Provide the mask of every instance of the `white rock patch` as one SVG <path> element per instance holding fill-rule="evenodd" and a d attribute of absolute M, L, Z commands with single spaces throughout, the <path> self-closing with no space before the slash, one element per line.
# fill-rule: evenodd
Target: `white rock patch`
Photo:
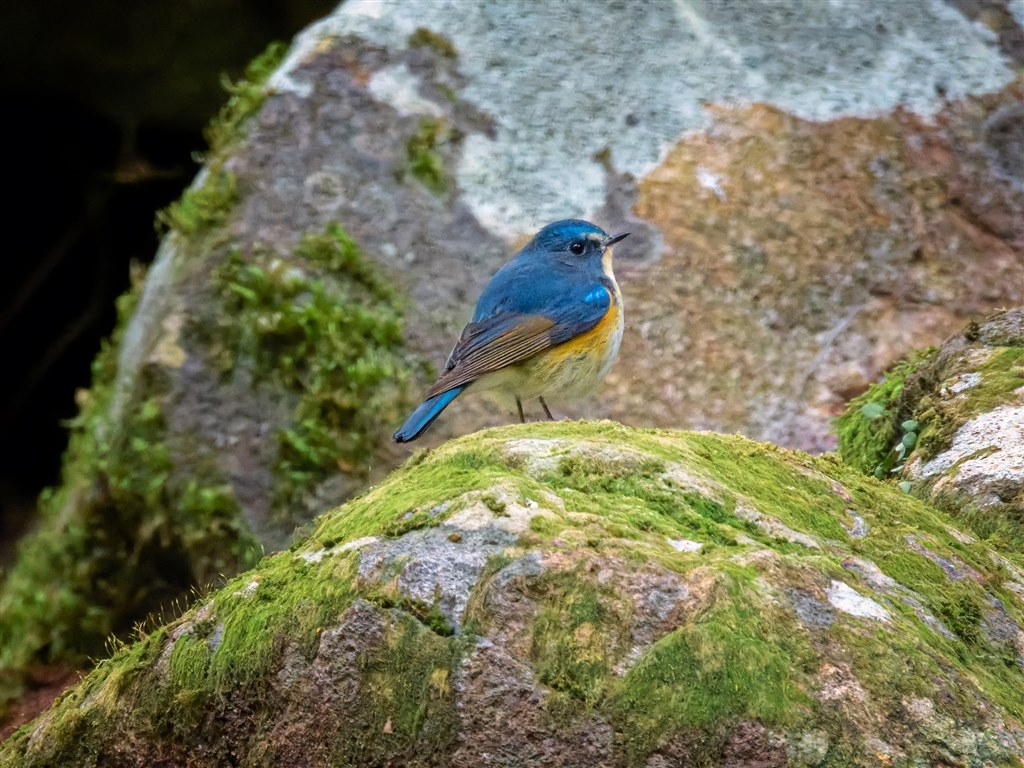
<path fill-rule="evenodd" d="M 1024 27 L 1024 0 L 1009 0 L 1008 8 L 1016 22 L 1019 26 Z"/>
<path fill-rule="evenodd" d="M 720 201 L 727 202 L 727 196 L 721 184 L 722 178 L 702 166 L 698 166 L 696 173 L 698 183 L 704 188 L 712 192 Z"/>
<path fill-rule="evenodd" d="M 955 383 L 950 385 L 947 389 L 951 393 L 956 394 L 974 387 L 981 382 L 982 378 L 981 374 L 974 372 L 969 372 L 960 375 Z"/>
<path fill-rule="evenodd" d="M 835 609 L 853 616 L 884 621 L 890 620 L 890 614 L 884 607 L 872 599 L 862 595 L 843 582 L 833 579 L 827 592 L 828 600 Z"/>
<path fill-rule="evenodd" d="M 394 51 L 406 49 L 410 35 L 421 25 L 449 39 L 458 53 L 458 71 L 464 82 L 458 96 L 494 118 L 494 134 L 469 134 L 463 145 L 456 181 L 466 203 L 483 226 L 510 239 L 569 213 L 590 217 L 605 203 L 605 170 L 594 155 L 607 148 L 617 171 L 642 176 L 659 163 L 669 147 L 688 131 L 703 129 L 711 120 L 703 105 L 708 102 L 769 103 L 808 120 L 829 120 L 844 116 L 873 116 L 899 106 L 926 116 L 968 94 L 998 90 L 1014 77 L 989 29 L 972 23 L 942 0 L 874 3 L 852 0 L 809 3 L 699 3 L 599 4 L 578 0 L 539 3 L 524 0 L 496 3 L 433 0 L 428 4 L 398 0 L 350 0 L 298 37 L 287 59 L 268 83 L 271 89 L 309 96 L 313 86 L 297 68 L 328 38 L 353 34 Z M 411 107 L 410 88 L 380 88 L 379 97 L 403 112 Z M 554 72 L 561 87 L 550 87 Z"/>
<path fill-rule="evenodd" d="M 956 465 L 954 483 L 962 487 L 1008 483 L 1019 484 L 1024 483 L 1024 405 L 1008 405 L 980 415 L 960 427 L 954 436 L 950 449 L 923 464 L 914 464 L 908 472 L 912 477 L 929 478 L 948 472 Z M 978 493 L 979 501 L 984 496 Z"/>
<path fill-rule="evenodd" d="M 326 556 L 332 555 L 361 548 L 377 541 L 378 537 L 372 536 L 368 536 L 349 541 L 331 548 L 322 548 L 312 551 L 302 552 L 298 553 L 297 557 L 310 564 L 318 563 Z"/>
<path fill-rule="evenodd" d="M 444 113 L 439 105 L 421 96 L 418 92 L 419 79 L 404 65 L 399 65 L 380 70 L 371 77 L 368 83 L 369 92 L 378 100 L 389 104 L 404 115 L 426 115 L 434 117 L 442 117 Z"/>
<path fill-rule="evenodd" d="M 249 598 L 257 591 L 260 583 L 257 579 L 253 579 L 246 584 L 243 588 L 232 593 L 231 597 Z"/>
<path fill-rule="evenodd" d="M 703 543 L 685 539 L 672 539 L 670 538 L 666 540 L 670 546 L 677 551 L 682 552 L 699 552 L 703 547 Z"/>

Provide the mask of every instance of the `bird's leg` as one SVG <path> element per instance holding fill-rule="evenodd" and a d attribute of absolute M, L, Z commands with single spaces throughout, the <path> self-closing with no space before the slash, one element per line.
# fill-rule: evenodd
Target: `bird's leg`
<path fill-rule="evenodd" d="M 516 395 L 515 399 L 518 411 L 520 423 L 525 423 L 525 418 L 522 403 L 519 397 Z"/>
<path fill-rule="evenodd" d="M 549 420 L 555 420 L 543 397 L 538 395 L 538 398 L 546 415 Z"/>

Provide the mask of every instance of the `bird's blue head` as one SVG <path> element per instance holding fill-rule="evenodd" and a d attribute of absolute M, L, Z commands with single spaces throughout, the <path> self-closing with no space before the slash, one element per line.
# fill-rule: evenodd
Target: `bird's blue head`
<path fill-rule="evenodd" d="M 584 260 L 594 257 L 599 261 L 609 247 L 631 234 L 627 232 L 611 236 L 599 227 L 585 220 L 568 219 L 555 222 L 546 226 L 538 232 L 524 250 L 542 251 L 562 257 L 566 260 Z"/>

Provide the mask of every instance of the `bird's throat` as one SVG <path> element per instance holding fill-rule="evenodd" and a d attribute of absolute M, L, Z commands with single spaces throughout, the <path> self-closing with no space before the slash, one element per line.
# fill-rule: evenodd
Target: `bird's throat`
<path fill-rule="evenodd" d="M 614 282 L 615 278 L 613 271 L 613 248 L 607 248 L 602 255 L 602 268 L 605 275 Z"/>

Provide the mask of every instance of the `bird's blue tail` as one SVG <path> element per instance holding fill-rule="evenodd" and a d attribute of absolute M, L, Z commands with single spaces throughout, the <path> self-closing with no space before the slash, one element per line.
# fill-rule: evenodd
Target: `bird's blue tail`
<path fill-rule="evenodd" d="M 427 399 L 412 413 L 400 429 L 394 433 L 393 438 L 395 442 L 402 443 L 414 440 L 428 428 L 440 414 L 468 385 L 463 385 L 434 396 Z"/>

